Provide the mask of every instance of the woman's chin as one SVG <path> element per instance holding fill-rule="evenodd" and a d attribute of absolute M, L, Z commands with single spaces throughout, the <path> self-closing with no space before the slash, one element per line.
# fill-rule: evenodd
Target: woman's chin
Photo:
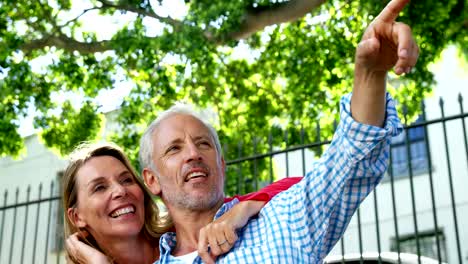
<path fill-rule="evenodd" d="M 135 236 L 140 234 L 142 230 L 144 225 L 144 219 L 139 219 L 133 215 L 123 215 L 116 218 L 111 218 L 107 226 L 108 227 L 104 227 L 105 231 L 101 229 L 104 232 L 112 236 L 122 237 L 129 236 Z"/>

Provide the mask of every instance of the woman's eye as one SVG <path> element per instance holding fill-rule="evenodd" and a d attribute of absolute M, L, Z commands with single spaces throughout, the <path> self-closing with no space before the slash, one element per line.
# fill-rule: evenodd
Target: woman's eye
<path fill-rule="evenodd" d="M 130 184 L 134 183 L 134 181 L 132 177 L 127 177 L 123 179 L 122 182 L 122 183 L 126 184 Z"/>
<path fill-rule="evenodd" d="M 93 192 L 99 192 L 105 190 L 105 186 L 103 185 L 96 185 L 93 190 Z"/>

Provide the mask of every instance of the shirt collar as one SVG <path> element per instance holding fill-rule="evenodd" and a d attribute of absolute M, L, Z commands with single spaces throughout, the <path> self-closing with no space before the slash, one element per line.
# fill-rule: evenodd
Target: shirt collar
<path fill-rule="evenodd" d="M 159 246 L 160 250 L 160 258 L 161 260 L 167 257 L 171 254 L 171 252 L 175 247 L 177 242 L 176 239 L 176 233 L 172 232 L 167 232 L 160 237 L 160 242 Z M 214 219 L 215 220 L 222 216 L 222 215 L 228 211 L 235 205 L 240 202 L 239 201 L 236 197 L 234 199 L 222 205 L 220 209 L 216 212 Z"/>

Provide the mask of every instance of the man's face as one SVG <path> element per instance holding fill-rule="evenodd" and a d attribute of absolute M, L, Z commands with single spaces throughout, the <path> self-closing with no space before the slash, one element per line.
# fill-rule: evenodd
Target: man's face
<path fill-rule="evenodd" d="M 169 117 L 163 120 L 153 134 L 153 141 L 154 145 L 153 160 L 156 170 L 156 174 L 157 178 L 154 182 L 156 186 L 149 186 L 155 194 L 159 193 L 168 207 L 174 207 L 198 211 L 209 210 L 216 206 L 224 197 L 223 189 L 224 183 L 224 161 L 217 152 L 214 140 L 209 132 L 208 128 L 201 122 L 195 118 L 189 115 L 178 114 Z"/>

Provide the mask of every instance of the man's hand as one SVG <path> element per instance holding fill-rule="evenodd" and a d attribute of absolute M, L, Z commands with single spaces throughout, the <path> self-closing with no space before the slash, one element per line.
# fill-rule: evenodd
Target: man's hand
<path fill-rule="evenodd" d="M 387 72 L 394 67 L 396 74 L 409 73 L 416 63 L 419 53 L 419 49 L 412 35 L 411 29 L 408 25 L 395 21 L 399 14 L 410 0 L 392 0 L 368 27 L 357 47 L 355 61 L 355 75 L 353 93 L 351 101 L 351 114 L 356 121 L 362 123 L 377 126 L 382 126 L 384 121 L 386 108 L 385 85 Z"/>
<path fill-rule="evenodd" d="M 356 55 L 356 67 L 361 67 L 367 71 L 386 72 L 395 66 L 395 74 L 409 73 L 411 69 L 416 63 L 419 53 L 419 49 L 412 35 L 410 27 L 404 23 L 396 22 L 395 20 L 408 2 L 410 0 L 392 0 L 369 26 L 366 30 L 357 48 Z"/>
<path fill-rule="evenodd" d="M 66 240 L 66 248 L 68 255 L 69 263 L 89 264 L 93 263 L 100 264 L 108 264 L 110 263 L 105 255 L 99 251 L 93 248 L 81 241 L 87 234 L 85 230 L 84 232 L 80 233 L 75 233 L 69 236 Z"/>
<path fill-rule="evenodd" d="M 198 242 L 198 253 L 204 263 L 213 264 L 216 257 L 228 252 L 234 245 L 238 238 L 236 230 L 245 226 L 251 216 L 258 214 L 265 204 L 263 201 L 244 201 L 237 204 L 222 216 L 213 222 L 209 224 L 200 230 Z M 208 253 L 208 246 L 210 247 L 210 251 Z"/>

